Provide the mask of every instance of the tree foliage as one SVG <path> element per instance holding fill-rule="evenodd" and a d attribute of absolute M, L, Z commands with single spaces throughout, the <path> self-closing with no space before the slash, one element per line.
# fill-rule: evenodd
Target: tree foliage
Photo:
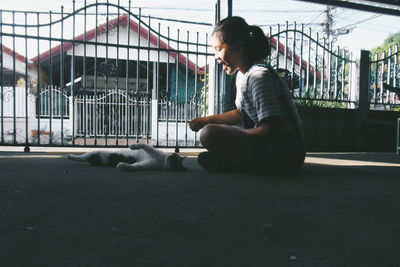
<path fill-rule="evenodd" d="M 383 44 L 373 49 L 372 48 L 371 55 L 379 54 L 377 55 L 380 56 L 384 53 L 383 52 L 389 53 L 388 52 L 391 47 L 392 48 L 392 52 L 395 52 L 394 48 L 395 49 L 396 47 L 400 47 L 400 32 L 389 35 L 386 39 L 385 39 Z"/>

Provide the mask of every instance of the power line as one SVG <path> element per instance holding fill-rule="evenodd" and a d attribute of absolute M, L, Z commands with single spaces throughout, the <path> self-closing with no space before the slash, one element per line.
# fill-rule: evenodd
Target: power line
<path fill-rule="evenodd" d="M 257 10 L 247 9 L 238 9 L 234 11 L 245 12 L 254 12 L 271 13 L 299 13 L 299 10 L 276 10 L 266 9 L 262 10 L 258 9 Z M 309 10 L 305 11 L 300 12 L 302 13 L 317 13 L 322 11 L 320 10 Z"/>
<path fill-rule="evenodd" d="M 277 27 L 278 25 L 281 26 L 286 26 L 286 24 L 287 23 L 276 23 L 272 24 L 257 24 L 257 26 L 262 27 Z M 289 23 L 287 24 L 290 28 L 290 26 L 294 26 L 296 24 L 292 23 Z M 302 25 L 302 23 L 296 23 L 297 26 Z M 314 24 L 310 24 L 313 25 L 320 25 L 320 23 L 316 23 Z M 304 27 L 308 26 L 304 24 Z"/>
<path fill-rule="evenodd" d="M 398 28 L 393 28 L 389 29 L 385 27 L 384 28 L 380 27 L 375 27 L 372 25 L 373 26 L 362 25 L 357 26 L 361 29 L 366 30 L 378 32 L 384 32 L 390 34 L 391 34 L 395 31 L 397 30 L 398 32 Z"/>
<path fill-rule="evenodd" d="M 306 10 L 307 12 L 307 9 L 312 5 L 309 3 L 305 5 L 304 4 L 303 8 L 298 10 L 298 13 L 296 17 L 294 18 L 298 18 L 299 15 L 305 20 L 304 16 L 302 15 Z M 309 13 L 308 15 L 310 15 Z M 319 11 L 320 13 L 320 10 Z"/>
<path fill-rule="evenodd" d="M 354 23 L 348 25 L 341 28 L 339 29 L 342 29 L 355 26 L 362 23 L 376 18 L 382 16 L 382 14 L 376 14 L 370 17 Z"/>
<path fill-rule="evenodd" d="M 318 15 L 312 20 L 308 23 L 307 22 L 306 26 L 310 25 L 318 18 L 323 14 L 326 12 L 324 11 L 322 12 Z"/>
<path fill-rule="evenodd" d="M 153 10 L 167 10 L 184 11 L 188 11 L 205 12 L 209 12 L 213 11 L 213 9 L 199 8 L 186 8 L 182 7 L 178 8 L 172 7 L 152 7 L 138 6 L 134 6 L 130 8 L 137 8 Z M 127 8 L 129 7 L 124 7 Z"/>

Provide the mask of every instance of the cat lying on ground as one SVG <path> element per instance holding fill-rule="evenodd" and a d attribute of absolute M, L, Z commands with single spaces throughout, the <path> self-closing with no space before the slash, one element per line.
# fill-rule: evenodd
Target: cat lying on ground
<path fill-rule="evenodd" d="M 176 171 L 185 169 L 182 164 L 184 158 L 175 153 L 166 153 L 146 144 L 139 143 L 130 145 L 129 149 L 122 149 L 111 151 L 102 150 L 89 152 L 81 155 L 75 155 L 71 154 L 67 155 L 68 159 L 76 161 L 87 162 L 93 165 L 100 166 L 111 166 L 116 167 L 121 170 L 129 171 L 144 170 L 172 170 Z"/>

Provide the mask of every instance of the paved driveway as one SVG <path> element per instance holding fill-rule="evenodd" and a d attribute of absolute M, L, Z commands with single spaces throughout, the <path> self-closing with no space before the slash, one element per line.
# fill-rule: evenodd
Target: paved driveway
<path fill-rule="evenodd" d="M 32 153 L 0 152 L 0 266 L 189 266 L 339 266 L 400 266 L 398 251 L 400 247 L 400 157 L 394 154 L 344 153 L 308 154 L 307 161 L 300 175 L 248 175 L 236 173 L 209 173 L 198 166 L 195 157 L 188 158 L 185 163 L 188 170 L 184 172 L 141 171 L 136 173 L 121 172 L 113 168 L 95 167 L 66 160 L 63 153 Z"/>

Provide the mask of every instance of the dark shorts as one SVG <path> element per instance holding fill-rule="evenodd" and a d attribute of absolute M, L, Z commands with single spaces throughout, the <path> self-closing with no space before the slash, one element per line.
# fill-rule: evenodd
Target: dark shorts
<path fill-rule="evenodd" d="M 245 166 L 244 169 L 253 170 L 257 172 L 267 172 L 271 171 L 284 172 L 291 172 L 299 170 L 303 165 L 305 158 L 305 147 L 302 132 L 298 129 L 294 129 L 284 134 L 269 140 L 262 139 L 258 140 L 254 143 L 254 157 L 251 162 L 250 166 Z M 243 128 L 254 128 L 255 124 L 250 118 L 244 110 L 241 110 L 241 124 Z"/>
<path fill-rule="evenodd" d="M 235 163 L 230 161 L 229 159 L 225 159 L 223 155 L 217 155 L 213 153 L 207 152 L 209 157 L 208 162 L 212 162 L 212 168 L 208 168 L 207 166 L 203 166 L 204 168 L 222 171 L 226 171 L 230 172 L 234 171 L 250 173 L 285 173 L 298 171 L 303 165 L 305 158 L 305 149 L 302 134 L 298 131 L 291 131 L 269 141 L 262 139 L 254 141 L 254 142 L 250 158 L 244 158 Z M 244 156 L 238 150 L 238 157 Z M 211 165 L 209 164 L 199 164 L 202 165 Z"/>
<path fill-rule="evenodd" d="M 299 170 L 303 165 L 305 158 L 305 148 L 302 133 L 298 130 L 293 130 L 278 137 L 271 141 L 261 140 L 254 144 L 254 157 L 253 159 L 254 165 L 250 167 L 257 171 L 266 172 L 270 171 L 285 172 L 293 172 Z"/>

